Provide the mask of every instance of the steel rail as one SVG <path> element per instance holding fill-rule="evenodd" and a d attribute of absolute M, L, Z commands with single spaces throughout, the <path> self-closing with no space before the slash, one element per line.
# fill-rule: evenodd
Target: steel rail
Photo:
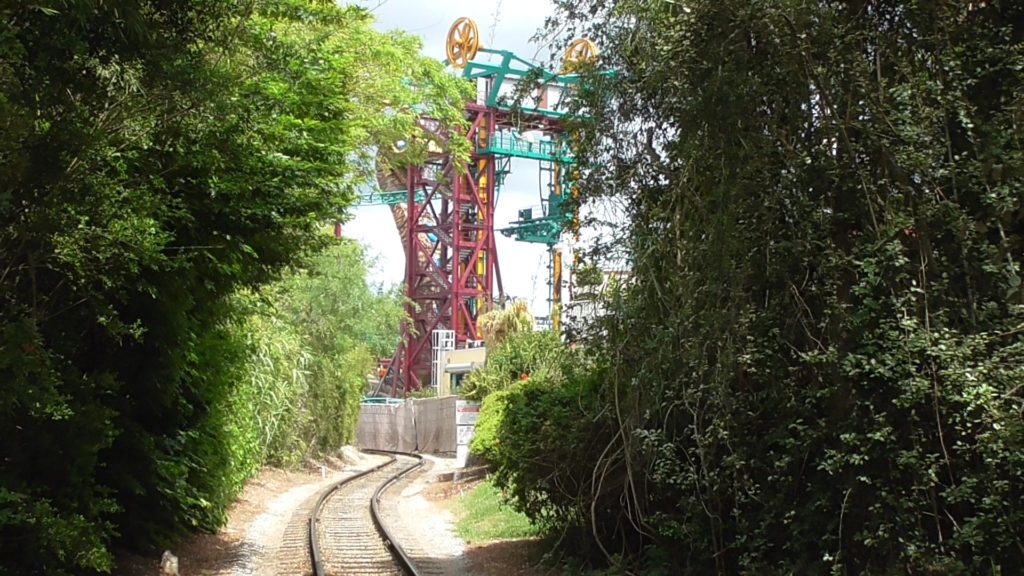
<path fill-rule="evenodd" d="M 346 484 L 390 465 L 397 459 L 392 455 L 387 461 L 376 466 L 341 480 L 322 493 L 312 510 L 308 524 L 308 530 L 311 558 L 314 576 L 325 576 L 322 556 L 319 545 L 317 526 L 322 506 L 329 496 Z"/>
<path fill-rule="evenodd" d="M 420 576 L 419 572 L 400 544 L 395 541 L 391 533 L 381 519 L 378 505 L 381 495 L 393 484 L 397 482 L 410 473 L 423 466 L 423 456 L 416 454 L 386 451 L 366 450 L 372 452 L 392 455 L 392 459 L 396 455 L 402 455 L 419 459 L 416 464 L 406 468 L 393 476 L 379 487 L 371 499 L 371 516 L 386 545 L 391 551 L 396 560 L 408 576 Z"/>
<path fill-rule="evenodd" d="M 404 572 L 410 576 L 419 576 L 419 572 L 402 547 L 394 541 L 392 536 L 380 518 L 378 504 L 380 497 L 386 489 L 405 476 L 423 465 L 423 459 L 420 455 L 401 452 L 377 450 L 363 450 L 363 452 L 389 456 L 388 460 L 376 466 L 341 480 L 330 487 L 321 494 L 313 508 L 308 523 L 309 546 L 314 576 L 326 576 L 319 541 L 317 525 L 323 505 L 332 494 L 347 484 L 353 481 L 377 471 L 396 462 L 399 455 L 419 459 L 415 465 L 408 467 L 393 475 L 378 487 L 371 499 L 371 517 L 385 545 L 391 552 L 396 562 Z"/>

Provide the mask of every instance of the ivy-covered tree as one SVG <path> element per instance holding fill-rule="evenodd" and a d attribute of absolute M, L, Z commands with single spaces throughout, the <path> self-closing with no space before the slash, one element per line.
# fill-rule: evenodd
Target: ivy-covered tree
<path fill-rule="evenodd" d="M 312 0 L 195 1 L 191 0 L 66 1 L 2 4 L 0 43 L 0 487 L 0 573 L 78 573 L 111 569 L 108 545 L 115 540 L 140 546 L 161 544 L 183 531 L 214 528 L 222 519 L 231 492 L 223 487 L 224 438 L 210 408 L 230 395 L 235 369 L 228 365 L 230 347 L 218 336 L 228 297 L 241 287 L 256 287 L 327 243 L 317 229 L 323 221 L 343 220 L 360 178 L 370 177 L 364 161 L 376 146 L 400 139 L 411 142 L 405 157 L 413 161 L 426 145 L 414 122 L 421 109 L 454 130 L 460 125 L 465 86 L 422 55 L 414 37 L 375 32 L 365 10 Z"/>
<path fill-rule="evenodd" d="M 1024 564 L 1024 388 L 1024 295 L 1021 291 L 1021 256 L 1024 252 L 1024 74 L 1024 7 L 1013 1 L 731 0 L 621 1 L 561 2 L 554 24 L 568 37 L 592 36 L 602 48 L 602 66 L 617 70 L 614 83 L 596 79 L 575 94 L 582 113 L 579 145 L 584 203 L 613 194 L 629 206 L 627 244 L 632 262 L 632 277 L 616 315 L 599 325 L 590 346 L 611 368 L 603 393 L 620 426 L 604 455 L 590 465 L 599 481 L 578 493 L 584 520 L 609 555 L 651 550 L 652 566 L 683 574 L 1005 574 Z"/>

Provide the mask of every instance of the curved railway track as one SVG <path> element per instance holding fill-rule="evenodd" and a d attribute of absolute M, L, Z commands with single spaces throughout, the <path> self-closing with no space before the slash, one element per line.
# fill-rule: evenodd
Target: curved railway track
<path fill-rule="evenodd" d="M 310 556 L 314 576 L 340 575 L 369 576 L 399 575 L 420 576 L 421 572 L 390 531 L 381 511 L 381 497 L 387 489 L 423 465 L 422 457 L 410 454 L 373 451 L 366 452 L 387 455 L 389 460 L 375 467 L 340 481 L 323 492 L 312 508 L 308 522 L 308 532 Z"/>

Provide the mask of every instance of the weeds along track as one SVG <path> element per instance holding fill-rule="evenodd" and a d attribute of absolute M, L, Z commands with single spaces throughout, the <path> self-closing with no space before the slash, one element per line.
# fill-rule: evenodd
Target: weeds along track
<path fill-rule="evenodd" d="M 390 456 L 387 461 L 371 469 L 341 481 L 322 493 L 310 512 L 308 534 L 313 576 L 337 576 L 344 575 L 363 576 L 404 575 L 419 576 L 420 573 L 396 539 L 389 531 L 387 517 L 382 517 L 379 502 L 389 487 L 422 466 L 422 459 L 416 455 L 367 451 Z M 389 511 L 399 508 L 388 506 Z"/>

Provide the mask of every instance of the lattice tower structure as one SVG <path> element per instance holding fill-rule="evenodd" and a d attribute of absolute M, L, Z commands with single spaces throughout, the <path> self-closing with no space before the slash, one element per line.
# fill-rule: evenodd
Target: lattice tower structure
<path fill-rule="evenodd" d="M 543 133 L 549 141 L 558 138 L 562 131 L 559 118 L 520 110 L 515 116 L 508 110 L 484 104 L 467 103 L 464 111 L 471 126 L 464 136 L 470 141 L 472 153 L 461 169 L 455 156 L 445 152 L 432 153 L 423 165 L 409 167 L 407 176 L 409 209 L 405 234 L 407 312 L 411 320 L 403 335 L 398 354 L 399 369 L 392 396 L 420 389 L 429 382 L 431 333 L 438 328 L 454 330 L 458 349 L 482 337 L 477 326 L 477 317 L 492 308 L 503 293 L 495 235 L 494 218 L 498 189 L 507 173 L 510 157 L 526 155 L 509 149 L 507 135 L 522 129 Z M 437 133 L 436 123 L 426 119 L 421 122 L 423 129 Z"/>
<path fill-rule="evenodd" d="M 464 163 L 451 154 L 437 121 L 421 117 L 420 126 L 442 144 L 439 151 L 431 152 L 423 165 L 409 167 L 406 175 L 393 174 L 381 184 L 383 202 L 390 205 L 397 224 L 403 219 L 392 184 L 405 178 L 407 208 L 401 235 L 405 249 L 407 313 L 411 319 L 403 329 L 402 341 L 385 377 L 392 396 L 405 396 L 430 382 L 432 332 L 437 329 L 454 330 L 457 349 L 482 338 L 476 320 L 504 296 L 495 241 L 494 216 L 498 190 L 509 171 L 510 158 L 534 159 L 550 165 L 554 184 L 544 217 L 516 223 L 502 232 L 530 242 L 556 243 L 566 216 L 562 209 L 561 185 L 566 166 L 573 161 L 563 137 L 562 112 L 558 110 L 561 95 L 580 80 L 569 66 L 560 75 L 539 68 L 507 51 L 481 47 L 477 27 L 471 19 L 460 18 L 451 27 L 447 41 L 448 63 L 462 71 L 462 77 L 475 82 L 482 91 L 477 102 L 465 104 L 465 117 L 471 127 L 462 136 L 470 141 L 472 153 Z M 513 109 L 507 100 L 509 88 L 532 76 L 542 85 L 531 104 Z M 590 40 L 580 39 L 570 45 L 565 62 L 571 64 L 596 60 L 596 48 Z M 499 57 L 494 64 L 473 61 L 479 51 Z M 523 136 L 528 132 L 541 135 L 536 141 Z"/>

